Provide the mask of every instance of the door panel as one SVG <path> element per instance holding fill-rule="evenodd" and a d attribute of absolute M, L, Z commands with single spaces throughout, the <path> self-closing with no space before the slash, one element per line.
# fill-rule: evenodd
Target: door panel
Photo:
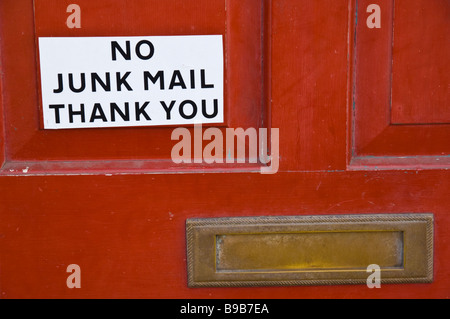
<path fill-rule="evenodd" d="M 353 45 L 355 53 L 354 70 L 354 93 L 352 147 L 353 166 L 358 167 L 365 165 L 380 167 L 381 161 L 378 157 L 386 157 L 384 166 L 395 165 L 400 166 L 405 164 L 404 157 L 410 157 L 409 165 L 420 167 L 446 167 L 450 164 L 448 156 L 450 152 L 450 125 L 446 124 L 449 110 L 448 96 L 449 82 L 449 66 L 446 62 L 448 54 L 448 19 L 449 1 L 436 1 L 431 5 L 427 2 L 418 0 L 409 2 L 397 1 L 383 1 L 381 7 L 381 27 L 377 29 L 368 28 L 366 22 L 367 17 L 366 8 L 373 2 L 360 0 L 356 9 L 359 16 L 363 15 L 356 25 Z"/>
<path fill-rule="evenodd" d="M 1 111 L 1 154 L 4 158 L 0 179 L 0 298 L 446 298 L 450 297 L 450 237 L 447 230 L 450 224 L 450 174 L 448 158 L 449 132 L 446 124 L 446 107 L 437 112 L 443 121 L 424 115 L 433 105 L 431 100 L 409 106 L 412 114 L 420 114 L 421 124 L 392 125 L 390 109 L 393 11 L 416 15 L 414 8 L 404 8 L 405 1 L 380 1 L 382 29 L 368 29 L 365 23 L 369 1 L 340 0 L 212 1 L 125 1 L 78 1 L 82 8 L 82 27 L 79 31 L 65 28 L 66 8 L 72 1 L 36 0 L 37 35 L 56 36 L 107 35 L 123 32 L 130 35 L 158 35 L 218 33 L 225 35 L 226 65 L 226 114 L 228 127 L 271 127 L 280 129 L 280 169 L 276 175 L 260 175 L 257 166 L 175 165 L 170 160 L 171 128 L 73 130 L 49 133 L 40 128 L 33 0 L 5 0 L 0 2 Z M 188 288 L 186 219 L 202 218 L 396 214 L 434 214 L 434 280 L 426 284 L 382 284 L 382 289 L 370 289 L 365 285 L 292 286 L 248 288 Z M 81 267 L 81 289 L 69 289 L 66 284 L 70 263 Z M 425 46 L 419 39 L 425 35 L 415 28 L 406 38 Z M 394 70 L 398 87 L 404 80 L 401 73 L 409 71 L 407 62 L 402 60 L 405 70 Z M 424 19 L 430 19 L 432 7 L 427 7 Z M 130 16 L 136 24 L 127 23 Z M 59 17 L 64 18 L 59 30 Z"/>
<path fill-rule="evenodd" d="M 437 124 L 450 123 L 450 115 L 449 86 L 450 80 L 448 62 L 450 54 L 450 45 L 448 38 L 450 27 L 448 20 L 450 16 L 450 7 L 447 0 L 433 1 L 416 0 L 405 5 L 400 1 L 395 1 L 394 42 L 393 50 L 392 109 L 391 119 L 393 124 Z M 423 105 L 433 105 L 429 108 L 424 108 Z"/>
<path fill-rule="evenodd" d="M 77 2 L 82 8 L 82 28 L 68 29 L 65 24 L 68 14 L 65 9 L 70 4 L 66 1 L 45 0 L 25 1 L 2 1 L 1 11 L 2 35 L 3 86 L 4 112 L 6 118 L 5 135 L 6 163 L 7 171 L 11 170 L 19 172 L 26 167 L 37 173 L 73 173 L 130 171 L 134 172 L 176 170 L 181 168 L 172 164 L 170 156 L 172 147 L 171 134 L 173 127 L 89 129 L 79 130 L 43 130 L 40 100 L 39 70 L 37 41 L 38 37 L 72 37 L 103 36 L 220 35 L 224 36 L 225 73 L 225 123 L 216 125 L 223 128 L 251 127 L 260 128 L 267 120 L 263 83 L 265 68 L 261 58 L 265 49 L 264 28 L 264 1 L 226 1 L 221 0 L 207 1 L 151 1 L 133 0 L 126 4 L 121 0 L 96 2 L 82 0 Z M 197 168 L 207 169 L 211 166 L 196 165 Z M 234 169 L 228 164 L 227 169 Z"/>

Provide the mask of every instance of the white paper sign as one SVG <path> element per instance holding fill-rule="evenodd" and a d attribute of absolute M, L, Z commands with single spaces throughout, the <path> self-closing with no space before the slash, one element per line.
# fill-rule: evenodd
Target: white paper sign
<path fill-rule="evenodd" d="M 208 123 L 224 123 L 224 95 L 223 44 L 221 35 L 207 36 L 118 37 L 105 37 L 39 38 L 39 49 L 43 116 L 45 129 L 58 129 L 177 125 Z"/>

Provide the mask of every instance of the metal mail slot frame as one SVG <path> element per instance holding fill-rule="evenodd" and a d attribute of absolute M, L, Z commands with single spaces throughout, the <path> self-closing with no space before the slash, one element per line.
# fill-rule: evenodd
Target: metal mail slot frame
<path fill-rule="evenodd" d="M 369 275 L 367 267 L 372 264 L 380 265 L 381 283 L 386 284 L 415 283 L 429 283 L 433 281 L 433 262 L 434 216 L 430 214 L 377 214 L 372 215 L 300 216 L 278 217 L 250 217 L 199 219 L 190 219 L 186 221 L 188 283 L 189 287 L 234 287 L 312 285 L 366 284 Z"/>

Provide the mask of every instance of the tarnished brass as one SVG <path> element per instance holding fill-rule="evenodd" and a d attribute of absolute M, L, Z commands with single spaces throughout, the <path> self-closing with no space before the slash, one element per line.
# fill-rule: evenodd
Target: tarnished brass
<path fill-rule="evenodd" d="M 433 282 L 433 214 L 388 214 L 381 215 L 300 216 L 292 217 L 259 217 L 208 219 L 191 219 L 187 221 L 188 278 L 190 287 L 258 286 L 281 285 L 365 284 L 368 277 L 367 269 L 369 265 L 376 264 L 381 267 L 381 283 L 420 283 Z"/>

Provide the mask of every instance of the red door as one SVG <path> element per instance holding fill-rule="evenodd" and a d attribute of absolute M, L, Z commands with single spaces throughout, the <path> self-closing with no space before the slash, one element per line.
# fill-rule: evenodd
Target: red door
<path fill-rule="evenodd" d="M 382 1 L 218 0 L 149 0 L 107 1 L 5 0 L 0 3 L 1 130 L 0 213 L 0 298 L 448 298 L 450 294 L 449 249 L 450 165 L 450 105 L 448 100 L 450 4 L 447 0 Z M 279 168 L 275 174 L 260 174 L 261 163 L 239 162 L 176 164 L 171 159 L 171 151 L 176 142 L 170 139 L 175 126 L 44 130 L 38 38 L 185 36 L 190 35 L 221 35 L 223 39 L 224 74 L 224 122 L 205 125 L 225 132 L 227 128 L 279 128 Z M 384 225 L 380 231 L 391 233 L 403 246 L 393 252 L 400 259 L 398 268 L 425 265 L 426 277 L 412 274 L 408 279 L 393 277 L 378 289 L 371 289 L 360 279 L 367 276 L 362 253 L 371 248 L 389 246 L 375 238 L 352 257 L 359 270 L 359 283 L 352 285 L 351 271 L 343 271 L 339 280 L 323 282 L 302 277 L 292 283 L 283 276 L 312 270 L 299 267 L 290 272 L 282 265 L 278 281 L 263 276 L 243 289 L 239 273 L 229 289 L 213 283 L 195 288 L 188 274 L 193 259 L 186 224 L 194 221 L 225 221 L 224 230 L 234 234 L 228 218 L 246 218 L 246 225 L 253 226 L 265 220 L 267 228 L 256 231 L 269 236 L 278 233 L 272 218 L 280 217 L 287 229 L 306 215 L 317 221 L 321 215 L 335 232 L 348 233 L 343 215 L 351 221 L 369 220 Z M 196 257 L 203 253 L 216 262 L 216 271 L 240 266 L 265 267 L 257 258 L 246 264 L 231 241 L 221 242 L 225 233 L 216 233 L 214 242 L 234 258 L 219 265 L 219 259 L 193 241 Z M 81 288 L 68 288 L 68 265 L 79 265 Z M 287 238 L 294 241 L 282 255 L 284 262 L 300 258 L 291 251 L 302 240 L 297 235 Z M 312 247 L 321 247 L 318 254 L 305 254 L 302 260 L 319 257 L 326 240 L 310 238 Z M 424 232 L 414 230 L 424 215 L 428 223 Z M 356 229 L 355 241 L 365 241 L 357 236 L 367 225 Z M 325 231 L 313 225 L 306 233 Z M 329 253 L 340 260 L 343 250 Z M 410 253 L 419 251 L 409 263 Z M 328 271 L 324 263 L 315 267 Z M 196 130 L 187 125 L 193 137 Z M 67 8 L 74 2 L 79 8 Z M 237 236 L 236 241 L 250 242 Z"/>

